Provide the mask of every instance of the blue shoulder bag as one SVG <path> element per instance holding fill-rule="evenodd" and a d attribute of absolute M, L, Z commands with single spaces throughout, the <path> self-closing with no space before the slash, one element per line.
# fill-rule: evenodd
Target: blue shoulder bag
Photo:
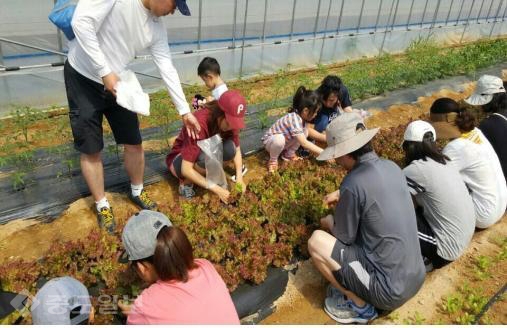
<path fill-rule="evenodd" d="M 78 1 L 76 0 L 58 0 L 48 16 L 49 20 L 61 30 L 69 41 L 75 38 L 74 32 L 73 32 L 71 24 L 73 15 Z"/>

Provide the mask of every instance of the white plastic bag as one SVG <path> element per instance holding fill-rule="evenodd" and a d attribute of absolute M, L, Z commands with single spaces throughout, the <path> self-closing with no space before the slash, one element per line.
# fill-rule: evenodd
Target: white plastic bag
<path fill-rule="evenodd" d="M 149 95 L 143 92 L 142 88 L 134 72 L 127 70 L 119 74 L 119 80 L 115 86 L 117 97 L 116 95 L 116 100 L 119 105 L 133 112 L 146 116 L 150 116 L 150 106 Z"/>
<path fill-rule="evenodd" d="M 228 189 L 228 186 L 225 173 L 223 167 L 223 141 L 219 134 L 217 134 L 207 139 L 203 140 L 196 141 L 198 145 L 205 155 L 206 176 L 207 186 L 209 188 L 218 185 L 224 189 Z"/>

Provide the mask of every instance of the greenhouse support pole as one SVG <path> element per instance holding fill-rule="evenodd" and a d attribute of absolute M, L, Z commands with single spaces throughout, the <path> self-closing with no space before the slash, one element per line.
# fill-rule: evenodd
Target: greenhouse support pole
<path fill-rule="evenodd" d="M 394 6 L 395 0 L 393 0 L 391 6 L 391 10 L 390 8 L 388 19 L 386 23 L 386 27 L 385 29 L 383 38 L 381 46 L 379 53 L 379 55 L 381 55 L 383 51 L 383 46 L 384 48 L 385 41 L 389 28 L 389 23 L 390 23 L 393 10 Z"/>
<path fill-rule="evenodd" d="M 327 27 L 329 20 L 331 10 L 332 0 L 329 0 L 329 3 L 327 15 L 325 23 L 324 31 L 324 35 L 322 39 L 322 43 L 319 58 L 319 64 L 321 63 L 322 59 L 324 44 L 326 40 L 326 35 Z"/>
<path fill-rule="evenodd" d="M 484 1 L 481 1 L 481 5 L 477 16 L 477 23 L 480 24 L 479 22 L 481 13 L 484 5 Z"/>
<path fill-rule="evenodd" d="M 318 0 L 318 3 L 316 17 L 314 25 L 314 28 L 313 35 L 315 39 L 317 31 L 319 19 L 320 18 L 321 0 Z"/>
<path fill-rule="evenodd" d="M 198 32 L 197 45 L 197 49 L 200 50 L 201 48 L 201 43 L 202 25 L 202 0 L 199 0 L 199 4 L 198 23 Z"/>
<path fill-rule="evenodd" d="M 378 24 L 380 21 L 380 14 L 382 11 L 382 5 L 384 2 L 384 0 L 380 0 L 380 2 L 378 6 L 377 19 L 375 22 L 375 33 L 377 33 L 378 25 Z M 412 0 L 412 5 L 414 4 L 414 0 Z"/>
<path fill-rule="evenodd" d="M 412 0 L 407 20 L 406 29 L 409 30 L 410 30 L 409 27 L 410 22 L 413 11 L 414 4 L 415 0 Z"/>
<path fill-rule="evenodd" d="M 504 10 L 504 12 L 502 18 L 502 23 L 504 21 L 507 14 L 507 4 Z"/>
<path fill-rule="evenodd" d="M 422 29 L 424 22 L 424 17 L 425 19 L 427 9 L 428 3 L 429 0 L 426 0 L 422 16 L 420 24 L 420 28 Z"/>
<path fill-rule="evenodd" d="M 503 4 L 505 0 L 501 0 L 503 1 L 500 1 L 500 6 L 498 8 L 498 12 L 496 16 L 497 19 L 500 20 L 500 12 L 502 9 Z M 507 10 L 507 6 L 506 5 L 505 9 L 506 11 Z M 505 15 L 505 11 L 504 12 L 504 17 Z M 503 22 L 503 18 L 502 16 L 502 20 Z"/>
<path fill-rule="evenodd" d="M 245 7 L 245 11 L 243 28 L 242 43 L 241 51 L 240 70 L 240 79 L 242 78 L 243 74 L 244 54 L 245 42 L 246 28 L 247 22 L 248 8 L 249 0 L 246 0 Z"/>
<path fill-rule="evenodd" d="M 345 0 L 342 0 L 340 11 L 339 15 L 337 28 L 336 33 L 338 35 L 340 31 L 342 16 L 343 18 L 343 12 Z"/>
<path fill-rule="evenodd" d="M 292 40 L 294 28 L 295 13 L 296 9 L 297 0 L 293 0 L 293 6 L 291 22 L 290 37 L 289 39 Z"/>
<path fill-rule="evenodd" d="M 451 0 L 451 1 L 448 13 L 445 21 L 445 24 L 447 27 L 448 23 L 450 17 L 450 13 L 451 14 L 454 1 L 455 0 Z"/>
<path fill-rule="evenodd" d="M 460 6 L 459 5 L 459 10 L 455 25 L 456 27 L 459 23 L 459 19 L 460 21 L 462 11 L 466 0 L 463 0 Z"/>
<path fill-rule="evenodd" d="M 495 0 L 491 0 L 491 1 L 488 11 L 486 18 L 486 23 L 489 23 L 489 19 L 493 5 Z"/>
<path fill-rule="evenodd" d="M 362 2 L 359 16 L 358 21 L 357 27 L 356 29 L 356 33 L 359 33 L 360 28 L 363 15 L 363 12 L 365 4 L 365 0 L 362 0 Z"/>
<path fill-rule="evenodd" d="M 461 44 L 463 40 L 464 36 L 464 35 L 469 24 L 470 19 L 471 15 L 475 2 L 475 0 L 472 0 L 472 4 L 471 4 L 469 12 L 466 23 L 463 30 L 459 43 Z"/>
<path fill-rule="evenodd" d="M 433 17 L 432 22 L 430 28 L 430 29 L 434 28 L 438 14 L 440 8 L 441 2 L 441 0 L 438 0 L 437 3 L 437 4 Z"/>
<path fill-rule="evenodd" d="M 3 64 L 4 66 L 4 60 L 2 48 L 2 42 L 0 42 L 0 65 L 4 67 Z"/>
<path fill-rule="evenodd" d="M 489 34 L 489 38 L 493 37 L 492 36 L 493 31 L 495 26 L 496 25 L 498 16 L 500 12 L 500 10 L 503 4 L 504 0 L 500 0 L 495 15 L 495 19 L 492 25 L 492 27 Z"/>
<path fill-rule="evenodd" d="M 268 0 L 265 0 L 264 9 L 263 25 L 262 32 L 262 41 L 264 44 L 265 40 L 265 32 L 267 16 L 267 12 Z"/>
<path fill-rule="evenodd" d="M 232 48 L 235 48 L 236 46 L 236 30 L 237 16 L 237 12 L 238 0 L 234 0 L 234 4 L 233 23 L 232 40 Z"/>
<path fill-rule="evenodd" d="M 396 3 L 394 15 L 393 20 L 391 26 L 391 31 L 395 30 L 394 29 L 394 27 L 396 19 L 398 13 L 399 5 L 399 0 L 397 0 Z"/>

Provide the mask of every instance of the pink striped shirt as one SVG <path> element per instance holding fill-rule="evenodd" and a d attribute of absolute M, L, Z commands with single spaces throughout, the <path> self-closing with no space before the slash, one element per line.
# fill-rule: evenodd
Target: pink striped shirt
<path fill-rule="evenodd" d="M 267 139 L 271 136 L 277 134 L 283 134 L 287 142 L 297 136 L 297 135 L 304 134 L 305 124 L 299 114 L 293 112 L 285 115 L 277 120 L 262 138 L 263 141 Z"/>

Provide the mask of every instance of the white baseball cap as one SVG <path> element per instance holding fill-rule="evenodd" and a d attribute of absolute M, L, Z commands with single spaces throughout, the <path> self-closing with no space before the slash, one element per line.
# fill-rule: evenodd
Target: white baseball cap
<path fill-rule="evenodd" d="M 464 101 L 471 105 L 484 105 L 489 103 L 493 99 L 493 95 L 497 93 L 506 93 L 505 89 L 503 85 L 503 81 L 498 77 L 490 75 L 483 75 L 478 80 L 473 94 L 468 98 Z"/>
<path fill-rule="evenodd" d="M 69 325 L 80 324 L 89 319 L 91 308 L 90 296 L 86 287 L 79 281 L 71 277 L 55 278 L 47 282 L 38 292 L 35 297 L 36 301 L 32 304 L 31 309 L 32 322 L 36 325 L 55 325 L 60 324 Z M 75 317 L 71 316 L 75 311 Z"/>
<path fill-rule="evenodd" d="M 417 120 L 410 123 L 407 127 L 404 134 L 404 141 L 422 142 L 425 134 L 430 131 L 433 135 L 433 141 L 437 140 L 436 139 L 436 133 L 434 128 L 430 123 L 421 120 Z"/>

